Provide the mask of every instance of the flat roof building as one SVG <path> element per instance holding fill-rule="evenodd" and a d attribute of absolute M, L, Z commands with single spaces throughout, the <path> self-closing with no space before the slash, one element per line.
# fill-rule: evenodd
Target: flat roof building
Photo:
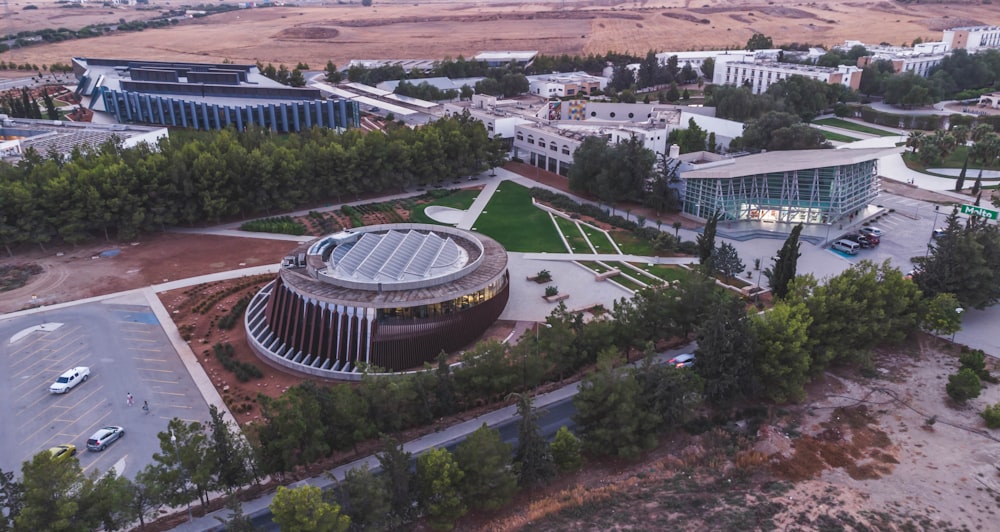
<path fill-rule="evenodd" d="M 79 81 L 75 94 L 83 99 L 89 98 L 89 108 L 96 112 L 107 113 L 120 123 L 149 124 L 209 130 L 231 127 L 242 130 L 252 126 L 264 127 L 279 132 L 292 132 L 306 130 L 312 127 L 349 128 L 359 126 L 358 103 L 340 99 L 324 99 L 319 89 L 287 87 L 263 76 L 254 65 L 165 62 L 88 58 L 73 58 L 73 69 Z"/>
<path fill-rule="evenodd" d="M 706 218 L 717 212 L 726 220 L 752 220 L 795 223 L 832 223 L 858 211 L 873 201 L 880 191 L 876 161 L 893 150 L 879 149 L 838 149 L 776 151 L 740 157 L 728 157 L 703 152 L 679 155 L 683 212 L 699 218 Z"/>
<path fill-rule="evenodd" d="M 488 66 L 495 67 L 505 66 L 513 62 L 519 65 L 526 66 L 530 64 L 539 53 L 536 51 L 484 51 L 473 57 L 473 60 L 487 63 Z"/>
<path fill-rule="evenodd" d="M 770 85 L 793 76 L 801 76 L 831 84 L 840 84 L 855 90 L 859 88 L 862 70 L 853 66 L 841 66 L 834 68 L 769 61 L 759 61 L 753 62 L 724 60 L 726 56 L 720 56 L 715 66 L 713 83 L 717 85 L 738 85 L 748 86 L 755 95 L 766 92 Z"/>
<path fill-rule="evenodd" d="M 573 72 L 569 73 L 558 73 L 527 76 L 529 83 L 529 92 L 533 95 L 540 96 L 544 98 L 556 98 L 583 95 L 590 95 L 597 91 L 603 91 L 609 82 L 608 78 L 600 76 L 595 76 L 582 72 Z"/>
<path fill-rule="evenodd" d="M 949 50 L 964 49 L 971 53 L 977 53 L 980 49 L 1000 48 L 1000 27 L 996 26 L 969 26 L 967 27 L 958 27 L 944 30 L 942 41 L 947 45 Z"/>
<path fill-rule="evenodd" d="M 86 122 L 16 118 L 0 115 L 0 159 L 11 161 L 19 159 L 29 147 L 43 156 L 50 152 L 65 154 L 76 148 L 95 147 L 111 139 L 119 139 L 125 147 L 131 147 L 143 142 L 155 147 L 160 138 L 168 137 L 167 128 L 119 124 L 98 124 Z"/>

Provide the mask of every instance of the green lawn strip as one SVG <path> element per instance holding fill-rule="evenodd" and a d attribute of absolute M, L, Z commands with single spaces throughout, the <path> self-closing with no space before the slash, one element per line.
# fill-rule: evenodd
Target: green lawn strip
<path fill-rule="evenodd" d="M 840 142 L 854 142 L 860 140 L 856 138 L 841 134 L 824 130 L 819 130 L 826 139 L 831 141 Z"/>
<path fill-rule="evenodd" d="M 965 158 L 968 153 L 968 147 L 964 146 L 959 146 L 945 158 L 931 165 L 935 168 L 951 168 L 960 169 L 963 165 Z M 932 176 L 953 179 L 957 179 L 957 176 L 947 175 L 929 172 L 926 167 L 919 160 L 917 155 L 909 151 L 902 153 L 903 161 L 909 169 Z M 980 163 L 973 163 L 970 160 L 970 168 L 967 170 L 966 179 L 967 186 L 974 182 L 978 174 L 978 170 L 981 168 L 985 170 L 1000 170 L 1000 164 L 984 165 Z"/>
<path fill-rule="evenodd" d="M 649 274 L 669 282 L 677 281 L 686 282 L 690 272 L 685 268 L 675 265 L 669 265 L 655 264 L 651 265 L 643 263 L 628 263 L 633 266 L 640 269 Z"/>
<path fill-rule="evenodd" d="M 647 241 L 640 239 L 630 232 L 617 230 L 611 233 L 611 236 L 617 244 L 623 254 L 646 256 L 659 256 L 660 254 L 654 250 L 651 244 Z"/>
<path fill-rule="evenodd" d="M 555 215 L 551 218 L 555 220 L 557 225 L 570 247 L 571 252 L 576 253 L 591 254 L 592 251 L 574 221 Z"/>
<path fill-rule="evenodd" d="M 597 253 L 610 254 L 616 254 L 618 253 L 614 245 L 605 232 L 585 224 L 581 226 Z"/>
<path fill-rule="evenodd" d="M 813 124 L 835 127 L 883 137 L 894 136 L 899 136 L 899 134 L 844 120 L 837 118 L 826 118 L 828 119 L 814 120 Z"/>
<path fill-rule="evenodd" d="M 637 292 L 642 290 L 648 287 L 642 285 L 623 274 L 624 275 L 617 275 L 609 279 L 630 290 Z M 647 285 L 651 285 L 654 283 L 646 283 Z"/>
<path fill-rule="evenodd" d="M 530 189 L 509 181 L 503 181 L 474 225 L 474 229 L 497 240 L 509 251 L 522 252 L 547 252 L 560 253 L 565 252 L 565 248 L 555 226 L 551 223 L 548 213 L 532 205 Z"/>
<path fill-rule="evenodd" d="M 609 268 L 596 261 L 575 261 L 579 264 L 589 269 L 595 273 L 600 274 L 609 271 Z"/>
<path fill-rule="evenodd" d="M 662 279 L 657 277 L 641 268 L 634 267 L 631 263 L 623 262 L 618 262 L 613 264 L 624 274 L 636 279 L 641 282 L 651 286 L 661 285 L 666 282 Z"/>
<path fill-rule="evenodd" d="M 427 207 L 434 206 L 441 206 L 464 210 L 469 209 L 482 190 L 474 190 L 464 189 L 456 191 L 450 195 L 425 204 L 417 205 L 411 210 L 411 222 L 418 223 L 425 223 L 441 225 L 452 225 L 450 224 L 442 224 L 432 219 L 424 212 Z"/>

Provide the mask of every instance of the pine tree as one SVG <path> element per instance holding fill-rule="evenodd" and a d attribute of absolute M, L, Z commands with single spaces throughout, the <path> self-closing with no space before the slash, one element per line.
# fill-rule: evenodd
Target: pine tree
<path fill-rule="evenodd" d="M 518 394 L 517 412 L 522 417 L 519 425 L 518 446 L 515 456 L 515 461 L 518 467 L 518 477 L 520 486 L 527 487 L 547 483 L 556 473 L 552 455 L 544 439 L 540 433 L 538 423 L 539 413 L 532 408 L 532 399 L 529 394 Z"/>
<path fill-rule="evenodd" d="M 782 299 L 787 295 L 789 283 L 794 279 L 797 269 L 797 259 L 801 255 L 799 237 L 804 226 L 800 223 L 794 228 L 775 258 L 773 267 L 764 269 L 763 273 L 768 280 L 775 298 Z"/>
<path fill-rule="evenodd" d="M 979 173 L 975 182 L 971 190 L 971 194 L 974 195 L 980 194 L 979 193 L 982 188 L 982 169 L 980 169 Z"/>
<path fill-rule="evenodd" d="M 955 188 L 955 192 L 959 192 L 964 188 L 964 184 L 965 180 L 968 163 L 968 157 L 967 155 L 963 163 L 963 166 L 958 177 L 956 181 Z"/>
<path fill-rule="evenodd" d="M 702 233 L 697 236 L 696 240 L 700 265 L 701 264 L 710 270 L 711 268 L 711 260 L 715 247 L 715 239 L 717 224 L 720 217 L 720 213 L 714 212 L 708 219 L 705 227 Z"/>

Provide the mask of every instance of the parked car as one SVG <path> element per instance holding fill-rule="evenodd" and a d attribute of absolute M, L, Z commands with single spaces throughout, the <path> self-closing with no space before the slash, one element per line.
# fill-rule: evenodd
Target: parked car
<path fill-rule="evenodd" d="M 873 235 L 880 238 L 884 234 L 882 230 L 876 227 L 872 226 L 865 226 L 867 227 L 862 227 L 859 231 L 864 234 Z"/>
<path fill-rule="evenodd" d="M 116 441 L 125 435 L 125 431 L 123 427 L 119 426 L 107 426 L 100 429 L 91 436 L 87 441 L 87 448 L 91 451 L 103 451 L 107 446 Z"/>
<path fill-rule="evenodd" d="M 47 450 L 51 453 L 53 462 L 61 462 L 76 455 L 77 451 L 75 445 L 71 444 L 62 444 L 50 448 Z"/>
<path fill-rule="evenodd" d="M 693 366 L 695 361 L 695 355 L 688 353 L 684 353 L 686 354 L 681 354 L 668 360 L 668 364 L 680 368 L 684 368 Z"/>
<path fill-rule="evenodd" d="M 60 375 L 50 387 L 49 391 L 53 394 L 61 394 L 65 393 L 80 383 L 85 381 L 89 378 L 90 372 L 90 367 L 79 366 L 66 371 Z"/>
<path fill-rule="evenodd" d="M 932 231 L 932 238 L 938 238 L 942 236 L 947 232 L 944 228 L 937 228 Z"/>
<path fill-rule="evenodd" d="M 871 239 L 866 235 L 860 233 L 856 235 L 849 235 L 844 238 L 854 242 L 858 243 L 863 249 L 874 247 L 875 244 L 873 244 Z"/>

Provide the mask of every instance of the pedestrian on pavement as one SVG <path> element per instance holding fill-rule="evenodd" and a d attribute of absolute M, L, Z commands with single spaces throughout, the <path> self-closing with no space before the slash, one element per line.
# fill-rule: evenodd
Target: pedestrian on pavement
<path fill-rule="evenodd" d="M 144 412 L 144 414 L 148 415 L 149 413 L 149 408 L 148 401 L 144 401 L 143 407 L 142 408 Z"/>
<path fill-rule="evenodd" d="M 134 399 L 133 395 L 129 392 L 127 394 L 127 406 L 133 406 L 134 404 Z"/>

